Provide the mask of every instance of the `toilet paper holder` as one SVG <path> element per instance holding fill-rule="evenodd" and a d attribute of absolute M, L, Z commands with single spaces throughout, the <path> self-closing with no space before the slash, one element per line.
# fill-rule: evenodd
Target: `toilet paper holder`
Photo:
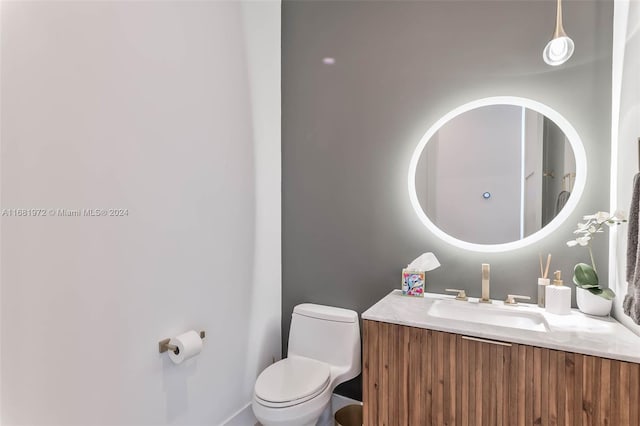
<path fill-rule="evenodd" d="M 177 355 L 179 351 L 178 347 L 169 343 L 171 339 L 167 338 L 168 339 L 164 339 L 159 342 L 159 353 L 163 353 L 169 351 L 169 350 L 173 352 Z M 205 338 L 205 331 L 200 331 L 200 338 L 203 339 Z"/>

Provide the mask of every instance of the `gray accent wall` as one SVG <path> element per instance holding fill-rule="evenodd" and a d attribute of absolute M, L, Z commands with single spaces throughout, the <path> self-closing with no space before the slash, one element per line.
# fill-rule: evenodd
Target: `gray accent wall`
<path fill-rule="evenodd" d="M 552 270 L 560 269 L 569 284 L 574 263 L 589 260 L 584 248 L 568 248 L 565 244 L 582 215 L 609 208 L 612 1 L 564 1 L 565 29 L 575 42 L 577 51 L 566 65 L 552 69 L 543 62 L 541 53 L 552 32 L 555 20 L 555 2 L 551 1 L 283 1 L 282 101 L 283 351 L 285 355 L 292 307 L 304 301 L 354 309 L 361 313 L 400 284 L 400 269 L 423 252 L 434 251 L 443 266 L 427 275 L 427 291 L 443 292 L 446 287 L 465 288 L 471 297 L 481 295 L 480 263 L 491 263 L 491 298 L 502 299 L 510 292 L 535 297 L 539 273 L 538 253 L 553 253 Z M 583 140 L 588 160 L 587 188 L 575 212 L 554 234 L 539 243 L 506 253 L 482 254 L 459 249 L 442 241 L 424 227 L 411 207 L 407 189 L 407 169 L 413 150 L 426 130 L 449 110 L 474 99 L 499 95 L 522 96 L 547 104 L 569 120 Z M 607 278 L 607 238 L 604 234 L 594 244 L 601 279 Z M 356 380 L 338 389 L 348 396 L 360 398 L 360 382 Z M 324 56 L 336 58 L 334 65 L 323 65 Z"/>

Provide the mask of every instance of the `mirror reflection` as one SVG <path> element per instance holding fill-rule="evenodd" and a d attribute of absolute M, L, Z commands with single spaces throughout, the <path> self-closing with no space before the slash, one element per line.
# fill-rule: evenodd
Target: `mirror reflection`
<path fill-rule="evenodd" d="M 540 230 L 554 218 L 567 202 L 575 182 L 576 159 L 570 144 L 562 130 L 551 120 L 536 111 L 518 105 L 491 105 L 481 107 L 462 113 L 443 125 L 427 143 L 418 161 L 415 180 L 417 196 L 423 211 L 438 228 L 455 238 L 477 244 L 499 244 L 520 240 Z"/>

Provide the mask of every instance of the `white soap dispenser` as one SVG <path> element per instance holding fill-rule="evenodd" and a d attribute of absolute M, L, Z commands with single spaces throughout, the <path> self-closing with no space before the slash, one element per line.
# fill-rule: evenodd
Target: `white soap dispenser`
<path fill-rule="evenodd" d="M 564 286 L 561 277 L 561 271 L 555 271 L 554 276 L 553 285 L 547 285 L 545 289 L 545 308 L 547 312 L 560 315 L 566 315 L 570 313 L 571 307 L 571 288 Z"/>

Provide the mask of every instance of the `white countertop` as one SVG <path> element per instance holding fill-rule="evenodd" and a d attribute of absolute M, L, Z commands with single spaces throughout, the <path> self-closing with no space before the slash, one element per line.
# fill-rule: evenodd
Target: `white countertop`
<path fill-rule="evenodd" d="M 505 306 L 502 301 L 493 301 L 488 310 L 505 310 L 510 313 L 520 312 L 536 317 L 543 316 L 546 323 L 547 332 L 496 325 L 484 324 L 478 321 L 486 305 L 477 303 L 477 299 L 469 298 L 468 302 L 454 300 L 454 296 L 426 293 L 424 298 L 419 297 L 403 296 L 401 290 L 394 290 L 362 314 L 363 319 L 409 326 L 478 337 L 566 351 L 632 362 L 640 364 L 640 338 L 614 319 L 609 317 L 595 317 L 584 314 L 577 310 L 572 310 L 569 315 L 556 315 L 548 313 L 536 305 L 520 303 L 516 306 Z M 477 315 L 469 315 L 469 318 L 451 319 L 429 315 L 428 311 L 440 299 L 445 304 L 468 304 L 470 311 L 477 309 Z"/>

